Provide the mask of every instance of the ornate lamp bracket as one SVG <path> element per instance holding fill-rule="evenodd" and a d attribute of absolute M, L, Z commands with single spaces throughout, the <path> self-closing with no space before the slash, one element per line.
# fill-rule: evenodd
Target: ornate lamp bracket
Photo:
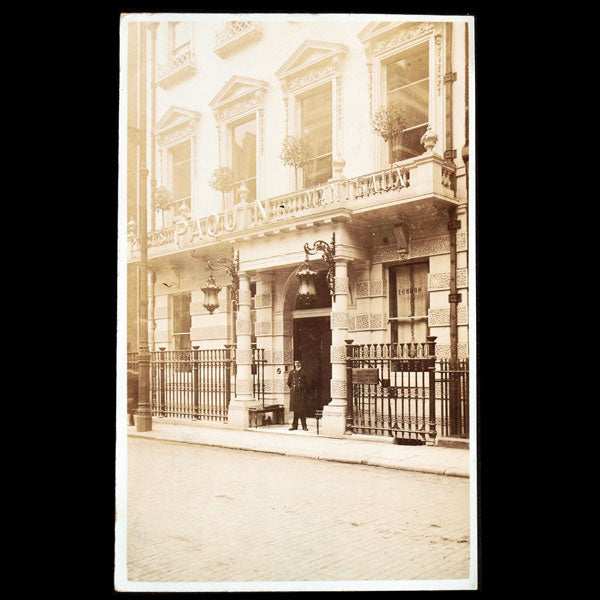
<path fill-rule="evenodd" d="M 236 312 L 239 307 L 239 250 L 234 259 L 225 258 L 220 258 L 215 260 L 207 259 L 204 257 L 193 254 L 191 255 L 195 258 L 205 260 L 210 271 L 226 270 L 232 279 L 231 290 L 233 308 Z M 212 272 L 210 276 L 212 278 Z"/>
<path fill-rule="evenodd" d="M 318 240 L 311 246 L 307 243 L 304 244 L 304 249 L 307 261 L 309 255 L 313 255 L 321 251 L 323 259 L 328 265 L 327 281 L 330 294 L 335 300 L 335 265 L 334 261 L 335 253 L 335 231 L 332 235 L 332 239 L 330 244 L 322 240 Z"/>

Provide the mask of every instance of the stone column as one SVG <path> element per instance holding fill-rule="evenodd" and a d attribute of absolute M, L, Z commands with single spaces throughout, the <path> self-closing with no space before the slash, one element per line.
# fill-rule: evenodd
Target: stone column
<path fill-rule="evenodd" d="M 346 376 L 346 345 L 344 340 L 348 338 L 348 283 L 347 270 L 348 260 L 335 258 L 335 297 L 332 301 L 331 324 L 332 333 L 331 358 L 332 373 L 331 378 L 331 400 L 329 404 L 323 407 L 322 432 L 324 436 L 342 438 L 346 429 L 346 413 L 347 399 Z"/>
<path fill-rule="evenodd" d="M 249 427 L 248 409 L 259 404 L 254 400 L 252 374 L 251 372 L 252 360 L 251 335 L 252 328 L 250 311 L 251 299 L 249 276 L 242 271 L 239 275 L 239 307 L 236 324 L 237 336 L 236 364 L 237 368 L 236 377 L 236 397 L 230 402 L 228 418 L 228 423 L 231 428 L 242 429 Z"/>
<path fill-rule="evenodd" d="M 273 362 L 273 352 L 274 348 L 273 341 L 273 287 L 274 275 L 268 274 L 260 274 L 256 281 L 257 285 L 255 300 L 256 319 L 255 326 L 255 332 L 257 343 L 257 348 L 262 348 L 265 352 L 266 363 L 264 369 L 265 397 L 265 405 L 272 404 L 273 396 L 273 381 L 274 377 Z"/>

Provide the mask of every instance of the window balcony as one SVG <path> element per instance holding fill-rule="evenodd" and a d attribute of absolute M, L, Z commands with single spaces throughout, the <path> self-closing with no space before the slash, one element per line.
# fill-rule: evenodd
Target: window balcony
<path fill-rule="evenodd" d="M 441 208 L 458 204 L 455 189 L 455 169 L 436 154 L 428 152 L 420 156 L 396 163 L 391 167 L 351 178 L 332 180 L 324 184 L 260 201 L 239 204 L 221 213 L 194 219 L 179 219 L 173 226 L 150 233 L 148 237 L 148 253 L 149 257 L 210 245 L 223 241 L 233 241 L 276 235 L 288 231 L 337 222 L 356 220 L 365 225 L 373 224 L 400 209 L 409 218 L 411 214 L 419 217 L 428 212 L 434 214 Z M 139 238 L 132 233 L 129 237 L 129 260 L 139 260 Z"/>
<path fill-rule="evenodd" d="M 221 29 L 216 32 L 216 44 L 213 51 L 222 58 L 224 58 L 238 49 L 254 40 L 260 39 L 262 35 L 262 29 L 254 21 L 228 21 Z"/>
<path fill-rule="evenodd" d="M 197 69 L 190 43 L 186 43 L 172 51 L 170 60 L 165 64 L 158 66 L 156 84 L 165 89 L 184 78 L 192 75 Z"/>

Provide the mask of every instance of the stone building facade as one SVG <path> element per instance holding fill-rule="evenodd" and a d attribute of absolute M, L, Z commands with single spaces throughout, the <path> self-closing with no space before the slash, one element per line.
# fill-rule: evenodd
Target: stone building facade
<path fill-rule="evenodd" d="M 252 403 L 252 385 L 249 379 L 252 343 L 266 351 L 265 388 L 268 401 L 290 405 L 286 379 L 294 358 L 317 361 L 327 385 L 323 395 L 325 432 L 337 436 L 346 405 L 345 339 L 356 343 L 425 342 L 427 336 L 437 336 L 437 357 L 468 357 L 468 252 L 469 20 L 419 22 L 407 20 L 263 21 L 209 20 L 198 15 L 129 24 L 131 28 L 147 27 L 145 57 L 147 72 L 147 105 L 142 112 L 130 111 L 128 126 L 147 128 L 148 197 L 140 200 L 135 184 L 128 186 L 128 350 L 135 351 L 136 269 L 140 258 L 136 203 L 148 202 L 148 277 L 150 349 L 220 348 L 229 343 L 238 344 L 237 400 L 232 403 L 230 423 L 248 423 L 244 408 Z M 296 273 L 305 258 L 304 245 L 335 240 L 335 296 L 322 292 L 315 308 L 299 308 L 296 303 L 299 283 Z M 204 306 L 203 288 L 210 273 L 206 259 L 239 257 L 239 310 L 232 312 L 230 275 L 224 271 L 213 272 L 219 291 L 219 306 L 211 315 Z M 285 136 L 302 137 L 309 144 L 314 158 L 299 169 L 284 164 L 280 157 Z M 386 139 L 373 131 L 372 124 L 384 107 L 400 106 L 405 126 L 401 134 Z M 232 188 L 218 192 L 209 184 L 218 167 L 230 167 Z M 135 104 L 135 67 L 129 62 L 128 101 Z M 328 267 L 318 253 L 309 258 L 312 268 L 324 274 Z M 163 193 L 172 203 L 159 209 L 154 200 Z M 130 54 L 140 50 L 137 37 L 129 35 Z M 128 143 L 128 162 L 135 161 L 136 143 Z M 452 300 L 456 305 L 456 322 L 451 328 Z"/>

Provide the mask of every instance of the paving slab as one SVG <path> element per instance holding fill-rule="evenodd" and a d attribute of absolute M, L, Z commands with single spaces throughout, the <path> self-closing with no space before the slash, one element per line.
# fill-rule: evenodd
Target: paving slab
<path fill-rule="evenodd" d="M 316 435 L 316 431 L 289 431 L 287 426 L 252 428 L 244 430 L 227 429 L 221 425 L 217 427 L 201 426 L 195 423 L 153 422 L 152 432 L 137 432 L 134 427 L 128 427 L 127 434 L 131 437 L 186 443 L 315 459 L 358 464 L 460 477 L 469 477 L 469 449 L 428 446 L 405 446 L 382 442 L 378 439 L 370 441 L 352 436 L 341 438 L 329 438 Z"/>

